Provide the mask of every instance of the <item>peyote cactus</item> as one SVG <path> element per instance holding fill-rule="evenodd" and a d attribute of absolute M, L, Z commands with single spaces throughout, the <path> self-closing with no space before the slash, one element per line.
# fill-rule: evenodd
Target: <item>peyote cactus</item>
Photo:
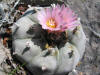
<path fill-rule="evenodd" d="M 86 38 L 82 28 L 81 24 L 79 20 L 75 14 L 70 8 L 63 5 L 60 7 L 58 4 L 57 6 L 50 8 L 42 8 L 38 10 L 38 7 L 35 7 L 36 10 L 37 8 L 37 12 L 36 12 L 29 14 L 26 15 L 21 18 L 14 24 L 12 28 L 13 36 L 14 40 L 13 41 L 13 48 L 15 56 L 23 63 L 25 62 L 27 63 L 26 66 L 33 74 L 34 75 L 64 75 L 68 74 L 68 72 L 72 71 L 76 66 L 82 57 L 85 50 L 85 48 Z M 33 10 L 35 9 L 30 9 Z M 51 14 L 52 12 L 52 16 Z"/>

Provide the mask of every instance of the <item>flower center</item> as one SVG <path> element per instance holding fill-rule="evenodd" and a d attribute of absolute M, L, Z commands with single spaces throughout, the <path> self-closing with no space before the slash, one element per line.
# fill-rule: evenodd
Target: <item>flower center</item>
<path fill-rule="evenodd" d="M 51 28 L 56 28 L 56 24 L 55 20 L 51 18 L 52 19 L 49 19 L 46 23 L 47 26 Z"/>

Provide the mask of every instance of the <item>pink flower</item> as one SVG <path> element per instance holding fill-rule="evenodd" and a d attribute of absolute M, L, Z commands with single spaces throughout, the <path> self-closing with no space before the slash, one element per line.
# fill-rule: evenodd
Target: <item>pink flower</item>
<path fill-rule="evenodd" d="M 75 28 L 78 24 L 79 26 L 79 22 L 77 16 L 69 7 L 65 7 L 65 5 L 59 6 L 61 5 L 56 5 L 56 6 L 51 8 L 47 8 L 43 10 L 39 11 L 38 16 L 39 23 L 41 24 L 43 29 L 46 29 L 52 31 L 65 31 L 66 29 L 70 29 Z"/>

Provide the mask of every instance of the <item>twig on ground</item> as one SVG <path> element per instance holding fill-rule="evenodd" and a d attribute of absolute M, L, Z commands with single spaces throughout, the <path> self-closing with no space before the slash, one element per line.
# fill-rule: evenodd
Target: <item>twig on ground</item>
<path fill-rule="evenodd" d="M 86 23 L 86 25 L 91 32 L 95 35 L 100 38 L 100 33 L 98 33 L 93 29 L 89 26 L 91 25 L 87 25 Z"/>

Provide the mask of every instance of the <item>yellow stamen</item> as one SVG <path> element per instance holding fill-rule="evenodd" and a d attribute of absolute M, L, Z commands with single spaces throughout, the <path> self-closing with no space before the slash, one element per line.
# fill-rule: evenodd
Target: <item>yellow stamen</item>
<path fill-rule="evenodd" d="M 51 28 L 56 28 L 56 24 L 55 20 L 51 18 L 52 19 L 49 19 L 46 23 L 47 26 Z"/>

